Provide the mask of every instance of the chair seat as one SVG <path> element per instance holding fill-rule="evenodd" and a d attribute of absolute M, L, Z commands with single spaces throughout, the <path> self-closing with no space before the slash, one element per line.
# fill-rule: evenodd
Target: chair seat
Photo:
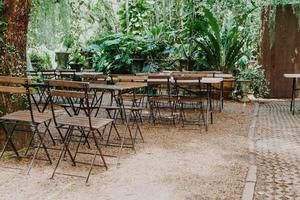
<path fill-rule="evenodd" d="M 61 125 L 76 126 L 88 128 L 90 127 L 88 117 L 84 116 L 73 116 L 71 117 L 67 115 L 62 115 L 58 117 L 57 122 L 57 123 Z M 97 129 L 104 127 L 110 123 L 114 120 L 101 118 L 91 117 L 92 127 L 92 128 Z"/>
<path fill-rule="evenodd" d="M 17 111 L 12 113 L 11 113 L 1 117 L 0 119 L 4 120 L 17 121 L 28 122 L 32 122 L 30 111 Z M 53 118 L 52 113 L 53 112 L 44 112 L 42 113 L 38 112 L 34 112 L 33 114 L 35 122 L 39 124 L 47 121 Z"/>

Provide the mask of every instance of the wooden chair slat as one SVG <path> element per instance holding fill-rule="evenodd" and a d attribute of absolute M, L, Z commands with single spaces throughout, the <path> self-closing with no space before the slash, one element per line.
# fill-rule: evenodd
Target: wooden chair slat
<path fill-rule="evenodd" d="M 29 92 L 25 89 L 27 88 L 21 87 L 14 87 L 4 86 L 0 86 L 0 93 L 4 93 L 19 94 L 26 94 Z"/>
<path fill-rule="evenodd" d="M 27 78 L 16 77 L 6 76 L 0 76 L 0 83 L 16 84 L 31 84 L 31 80 Z"/>
<path fill-rule="evenodd" d="M 89 88 L 89 83 L 87 82 L 68 81 L 58 80 L 47 80 L 45 81 L 46 85 L 56 87 L 60 87 L 73 88 L 82 89 Z"/>

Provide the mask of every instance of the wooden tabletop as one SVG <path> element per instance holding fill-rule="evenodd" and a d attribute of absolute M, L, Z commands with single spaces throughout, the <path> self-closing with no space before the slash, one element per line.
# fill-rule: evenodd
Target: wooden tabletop
<path fill-rule="evenodd" d="M 300 78 L 300 73 L 296 73 L 292 74 L 284 74 L 284 77 L 287 78 Z"/>

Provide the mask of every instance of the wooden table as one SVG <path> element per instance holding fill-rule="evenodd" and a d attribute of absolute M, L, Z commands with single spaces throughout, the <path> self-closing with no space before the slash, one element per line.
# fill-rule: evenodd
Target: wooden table
<path fill-rule="evenodd" d="M 297 90 L 300 90 L 300 88 L 296 88 L 297 79 L 300 78 L 300 72 L 299 74 L 295 73 L 296 74 L 284 74 L 283 76 L 286 78 L 291 79 L 293 80 L 292 89 L 291 101 L 290 106 L 290 110 L 294 116 L 295 112 L 295 95 Z"/>

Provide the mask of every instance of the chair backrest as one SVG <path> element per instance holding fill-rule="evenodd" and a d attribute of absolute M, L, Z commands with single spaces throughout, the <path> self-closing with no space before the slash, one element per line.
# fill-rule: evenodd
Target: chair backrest
<path fill-rule="evenodd" d="M 174 82 L 177 96 L 182 95 L 194 96 L 200 93 L 202 89 L 202 85 L 200 81 L 201 79 L 201 77 L 197 76 L 174 76 Z"/>
<path fill-rule="evenodd" d="M 58 77 L 59 79 L 68 80 L 74 80 L 76 75 L 76 70 L 71 69 L 69 70 L 61 70 L 57 71 Z"/>
<path fill-rule="evenodd" d="M 41 75 L 43 79 L 56 79 L 58 75 L 56 71 L 57 70 L 44 70 L 46 71 L 41 71 Z"/>
<path fill-rule="evenodd" d="M 30 94 L 29 84 L 31 84 L 31 80 L 27 78 L 23 78 L 6 76 L 0 76 L 0 85 L 1 83 L 0 89 L 0 93 L 19 94 Z"/>
<path fill-rule="evenodd" d="M 171 96 L 171 77 L 170 75 L 160 74 L 150 74 L 148 77 L 147 81 L 148 87 L 152 89 L 152 93 L 155 89 L 157 93 L 158 91 L 158 94 L 163 94 L 166 90 L 167 95 Z"/>
<path fill-rule="evenodd" d="M 89 101 L 89 83 L 87 82 L 68 81 L 60 80 L 46 80 L 45 83 L 48 86 L 49 90 L 49 94 L 52 113 L 55 124 L 57 125 L 57 118 L 56 113 L 54 109 L 54 105 L 63 107 L 68 115 L 71 117 L 79 114 L 75 111 L 78 109 L 82 109 L 85 111 L 86 117 L 88 117 L 90 128 L 92 128 L 91 115 L 91 109 Z M 55 101 L 54 98 L 62 98 L 63 101 Z M 79 103 L 79 107 L 74 106 Z M 68 110 L 69 109 L 74 112 L 73 113 Z"/>
<path fill-rule="evenodd" d="M 130 75 L 128 76 L 118 76 L 118 82 L 146 82 L 148 77 L 146 76 L 142 76 Z"/>
<path fill-rule="evenodd" d="M 13 94 L 26 95 L 30 112 L 32 121 L 34 124 L 34 118 L 31 104 L 31 100 L 30 96 L 31 94 L 31 90 L 29 86 L 32 82 L 31 79 L 25 78 L 16 77 L 6 76 L 0 76 L 0 93 L 8 94 L 13 95 Z"/>
<path fill-rule="evenodd" d="M 38 77 L 39 76 L 37 71 L 31 70 L 27 70 L 26 73 L 27 77 Z"/>
<path fill-rule="evenodd" d="M 170 80 L 171 80 L 171 76 L 169 75 L 154 74 L 150 74 L 152 75 L 149 75 L 147 81 L 149 85 L 158 85 L 169 84 Z"/>
<path fill-rule="evenodd" d="M 104 84 L 108 83 L 107 82 L 107 80 L 108 76 L 103 74 L 91 73 L 82 73 L 81 77 L 82 79 L 82 81 L 93 83 Z"/>

